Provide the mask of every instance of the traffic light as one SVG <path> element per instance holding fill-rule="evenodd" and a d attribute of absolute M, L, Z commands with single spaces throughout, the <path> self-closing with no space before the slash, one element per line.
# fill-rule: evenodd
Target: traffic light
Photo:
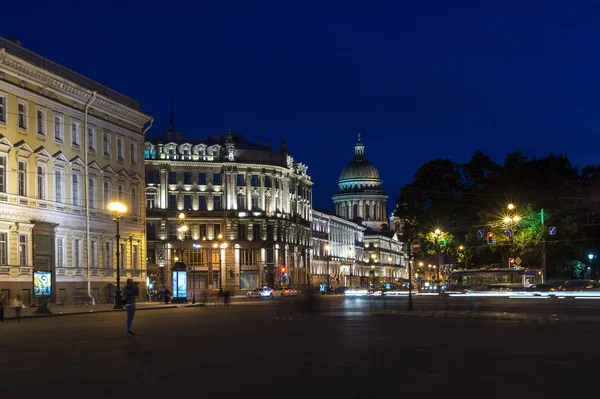
<path fill-rule="evenodd" d="M 488 232 L 487 235 L 487 244 L 489 245 L 497 243 L 495 242 L 497 241 L 493 238 L 493 234 L 492 232 Z"/>
<path fill-rule="evenodd" d="M 286 271 L 286 267 L 285 266 L 281 266 L 280 271 L 283 275 Z"/>
<path fill-rule="evenodd" d="M 515 258 L 509 258 L 509 268 L 516 268 Z"/>

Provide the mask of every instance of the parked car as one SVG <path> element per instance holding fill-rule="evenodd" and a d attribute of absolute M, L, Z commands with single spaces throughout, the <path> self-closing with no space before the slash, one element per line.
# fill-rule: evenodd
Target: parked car
<path fill-rule="evenodd" d="M 252 290 L 247 292 L 247 297 L 251 297 L 262 298 L 268 297 L 272 298 L 273 296 L 273 291 L 271 288 L 267 287 L 263 287 L 261 288 L 256 288 Z"/>

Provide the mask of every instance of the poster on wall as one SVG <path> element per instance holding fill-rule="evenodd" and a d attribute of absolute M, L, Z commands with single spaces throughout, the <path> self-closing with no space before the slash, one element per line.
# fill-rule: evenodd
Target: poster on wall
<path fill-rule="evenodd" d="M 47 271 L 35 271 L 33 274 L 34 283 L 33 281 L 34 291 L 33 296 L 37 298 L 50 297 L 52 293 L 52 289 L 51 272 Z"/>

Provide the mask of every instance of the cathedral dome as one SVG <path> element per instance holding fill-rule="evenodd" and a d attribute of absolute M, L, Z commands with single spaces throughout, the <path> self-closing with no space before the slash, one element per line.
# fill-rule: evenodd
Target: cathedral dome
<path fill-rule="evenodd" d="M 375 180 L 380 181 L 380 176 L 378 170 L 373 164 L 364 157 L 364 146 L 359 136 L 358 140 L 355 146 L 355 157 L 345 166 L 340 175 L 339 181 L 341 183 L 345 181 L 356 181 L 365 180 L 370 181 Z"/>
<path fill-rule="evenodd" d="M 356 157 L 345 166 L 340 175 L 339 181 L 350 180 L 358 180 L 365 179 L 370 180 L 374 179 L 379 180 L 380 178 L 378 171 L 374 165 L 369 161 L 362 156 Z"/>

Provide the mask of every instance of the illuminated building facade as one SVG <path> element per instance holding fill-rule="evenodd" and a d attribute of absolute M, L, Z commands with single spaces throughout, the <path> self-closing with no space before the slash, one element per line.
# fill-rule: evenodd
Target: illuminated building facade
<path fill-rule="evenodd" d="M 150 266 L 157 277 L 157 288 L 170 287 L 170 269 L 183 250 L 183 262 L 189 267 L 188 284 L 190 292 L 220 288 L 236 291 L 255 288 L 264 285 L 279 285 L 283 283 L 299 286 L 309 281 L 310 263 L 310 222 L 312 215 L 312 182 L 307 173 L 307 166 L 294 160 L 283 142 L 279 152 L 272 151 L 269 144 L 264 146 L 246 141 L 241 135 L 215 135 L 203 140 L 186 140 L 173 131 L 173 123 L 163 139 L 147 139 L 145 144 L 147 229 Z M 280 272 L 281 267 L 285 267 L 287 275 Z M 177 230 L 183 225 L 187 226 L 185 231 Z"/>
<path fill-rule="evenodd" d="M 61 303 L 86 302 L 91 294 L 99 303 L 113 300 L 116 268 L 120 264 L 122 279 L 132 278 L 140 284 L 140 292 L 145 293 L 145 242 L 143 194 L 143 129 L 152 119 L 139 111 L 138 102 L 34 53 L 17 43 L 0 38 L 0 290 L 8 299 L 20 294 L 26 303 L 33 303 L 33 276 L 35 272 L 50 272 L 52 287 L 50 300 Z M 119 200 L 127 205 L 129 212 L 121 219 L 121 242 L 115 243 L 115 226 L 105 205 L 112 200 Z M 118 263 L 115 253 L 115 245 L 120 245 L 122 256 Z"/>

